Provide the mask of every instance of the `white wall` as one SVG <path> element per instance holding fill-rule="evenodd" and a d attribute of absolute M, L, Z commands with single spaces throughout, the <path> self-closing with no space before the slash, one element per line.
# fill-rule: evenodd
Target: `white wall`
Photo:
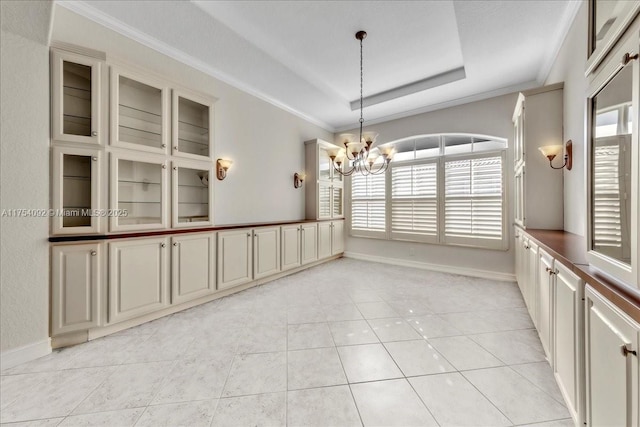
<path fill-rule="evenodd" d="M 586 232 L 586 210 L 587 206 L 586 193 L 586 139 L 585 132 L 587 80 L 584 75 L 585 65 L 587 56 L 588 24 L 588 2 L 583 2 L 544 85 L 560 82 L 564 82 L 564 140 L 573 140 L 573 166 L 571 171 L 564 170 L 564 229 L 569 232 L 584 236 Z"/>
<path fill-rule="evenodd" d="M 234 162 L 225 181 L 215 183 L 214 218 L 216 224 L 229 224 L 268 221 L 295 220 L 304 218 L 304 190 L 293 188 L 293 173 L 304 169 L 304 141 L 315 138 L 331 139 L 333 134 L 285 111 L 140 44 L 77 14 L 57 5 L 52 34 L 52 41 L 65 42 L 105 52 L 108 60 L 112 58 L 148 69 L 189 88 L 215 96 L 218 100 L 215 105 L 215 157 L 230 158 Z"/>
<path fill-rule="evenodd" d="M 4 1 L 0 2 L 1 31 L 0 44 L 0 211 L 7 209 L 34 208 L 45 209 L 49 207 L 49 60 L 48 41 L 52 4 L 47 1 Z M 29 346 L 27 353 L 35 358 L 50 351 L 48 339 L 49 288 L 48 218 L 0 217 L 0 348 L 3 366 L 12 356 L 6 350 Z"/>
<path fill-rule="evenodd" d="M 512 239 L 513 209 L 512 180 L 513 172 L 513 151 L 512 142 L 513 126 L 511 120 L 518 94 L 510 94 L 481 101 L 373 125 L 369 129 L 379 133 L 377 141 L 381 144 L 414 135 L 444 133 L 472 133 L 489 135 L 508 139 L 509 143 L 506 166 L 507 170 L 507 219 L 510 247 L 508 251 L 501 251 L 449 246 L 350 237 L 346 238 L 346 251 L 359 257 L 366 256 L 376 259 L 392 259 L 397 262 L 434 264 L 451 270 L 469 274 L 487 272 L 509 277 L 514 271 L 514 256 Z M 350 210 L 349 194 L 346 194 L 346 213 Z M 357 134 L 357 129 L 348 132 Z"/>

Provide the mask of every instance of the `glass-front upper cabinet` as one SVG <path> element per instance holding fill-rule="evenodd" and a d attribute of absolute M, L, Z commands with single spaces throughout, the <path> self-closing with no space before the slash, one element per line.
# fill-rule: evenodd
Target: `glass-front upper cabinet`
<path fill-rule="evenodd" d="M 117 231 L 166 228 L 168 224 L 168 191 L 167 187 L 168 177 L 168 171 L 164 158 L 155 156 L 130 154 L 124 155 L 111 153 L 110 192 L 111 205 L 110 225 L 111 231 Z"/>
<path fill-rule="evenodd" d="M 53 180 L 52 187 L 52 234 L 81 234 L 101 232 L 101 216 L 100 212 L 101 202 L 101 182 L 102 154 L 100 150 L 87 148 L 63 147 L 54 147 L 52 154 L 53 158 L 52 171 Z"/>
<path fill-rule="evenodd" d="M 101 74 L 102 60 L 54 49 L 51 56 L 52 84 L 52 126 L 53 140 L 99 144 L 102 140 L 102 133 L 100 116 L 101 94 Z"/>
<path fill-rule="evenodd" d="M 210 179 L 215 179 L 215 172 L 211 162 L 200 162 L 185 160 L 173 161 L 172 175 L 172 198 L 173 202 L 172 213 L 172 221 L 173 227 L 187 227 L 213 225 L 213 187 L 210 183 Z"/>
<path fill-rule="evenodd" d="M 188 94 L 182 91 L 173 90 L 172 106 L 173 120 L 173 133 L 172 154 L 180 156 L 194 158 L 212 158 L 213 154 L 213 139 L 214 119 L 213 100 L 194 94 Z"/>
<path fill-rule="evenodd" d="M 111 144 L 120 147 L 164 154 L 167 152 L 167 146 L 169 138 L 169 118 L 168 97 L 169 91 L 163 82 L 112 66 L 111 71 Z"/>
<path fill-rule="evenodd" d="M 603 64 L 590 84 L 589 111 L 589 237 L 589 262 L 620 279 L 638 287 L 638 246 L 640 242 L 638 218 L 639 180 L 638 168 L 640 151 L 638 136 L 640 77 L 637 55 L 640 49 L 639 36 L 640 23 L 639 21 Z"/>
<path fill-rule="evenodd" d="M 589 0 L 589 38 L 588 51 L 589 59 L 587 63 L 587 74 L 591 73 L 615 44 L 623 34 L 628 26 L 640 10 L 640 0 Z"/>

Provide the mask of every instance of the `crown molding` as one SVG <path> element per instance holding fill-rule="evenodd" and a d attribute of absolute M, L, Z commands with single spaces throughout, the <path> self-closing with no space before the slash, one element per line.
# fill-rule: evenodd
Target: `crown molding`
<path fill-rule="evenodd" d="M 117 33 L 169 57 L 219 80 L 237 89 L 253 96 L 319 127 L 329 132 L 335 132 L 335 127 L 288 106 L 268 95 L 228 75 L 198 59 L 179 50 L 137 29 L 122 22 L 82 1 L 74 0 L 56 0 L 56 4 L 103 26 Z"/>

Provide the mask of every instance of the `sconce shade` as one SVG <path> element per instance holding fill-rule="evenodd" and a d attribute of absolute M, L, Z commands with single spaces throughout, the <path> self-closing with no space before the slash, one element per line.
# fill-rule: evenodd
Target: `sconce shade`
<path fill-rule="evenodd" d="M 563 149 L 563 145 L 548 145 L 550 146 L 539 147 L 539 149 L 543 155 L 549 159 L 549 160 L 553 160 L 557 155 L 562 153 Z"/>
<path fill-rule="evenodd" d="M 294 188 L 300 188 L 302 185 L 307 175 L 301 172 L 296 172 L 294 175 Z"/>
<path fill-rule="evenodd" d="M 229 169 L 233 162 L 230 160 L 218 158 L 216 164 L 216 171 L 217 179 L 219 180 L 223 180 L 226 178 L 227 170 Z"/>

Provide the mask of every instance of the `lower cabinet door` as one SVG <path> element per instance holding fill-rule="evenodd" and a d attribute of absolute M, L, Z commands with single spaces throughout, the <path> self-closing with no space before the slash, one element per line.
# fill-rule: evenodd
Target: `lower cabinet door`
<path fill-rule="evenodd" d="M 318 258 L 323 259 L 331 256 L 332 252 L 331 242 L 332 234 L 333 227 L 331 222 L 326 221 L 324 222 L 318 222 Z"/>
<path fill-rule="evenodd" d="M 218 289 L 225 289 L 247 283 L 253 280 L 252 264 L 253 252 L 252 245 L 253 235 L 251 229 L 240 229 L 238 230 L 226 231 L 218 233 L 218 246 L 217 250 L 218 262 Z"/>
<path fill-rule="evenodd" d="M 332 249 L 331 254 L 334 255 L 340 254 L 344 252 L 344 221 L 332 221 Z"/>
<path fill-rule="evenodd" d="M 538 274 L 538 255 L 539 248 L 537 244 L 530 240 L 528 244 L 528 247 L 526 255 L 528 258 L 524 263 L 527 269 L 526 274 L 526 280 L 528 284 L 527 289 L 528 294 L 525 298 L 529 312 L 533 322 L 536 327 L 538 322 L 537 315 L 537 304 Z"/>
<path fill-rule="evenodd" d="M 301 227 L 301 231 L 302 235 L 301 240 L 301 263 L 306 264 L 318 260 L 318 224 L 314 223 L 312 224 L 303 224 Z"/>
<path fill-rule="evenodd" d="M 110 266 L 109 291 L 109 322 L 114 323 L 137 317 L 167 307 L 169 303 L 168 270 L 169 264 L 168 238 L 148 238 L 109 243 L 109 262 Z"/>
<path fill-rule="evenodd" d="M 573 419 L 576 424 L 583 424 L 583 395 L 581 391 L 583 386 L 583 372 L 584 360 L 583 341 L 584 333 L 583 318 L 584 314 L 583 305 L 583 282 L 568 268 L 556 261 L 555 266 L 557 272 L 554 289 L 554 331 L 553 335 L 554 343 L 554 359 L 553 368 L 555 376 Z"/>
<path fill-rule="evenodd" d="M 300 225 L 293 225 L 289 226 L 281 226 L 281 240 L 282 254 L 281 258 L 282 272 L 300 266 L 300 238 L 301 230 Z"/>
<path fill-rule="evenodd" d="M 88 244 L 80 244 L 53 246 L 51 256 L 52 282 L 51 314 L 52 334 L 54 336 L 69 332 L 88 329 L 100 325 L 101 305 L 102 252 L 102 247 L 98 242 Z"/>
<path fill-rule="evenodd" d="M 171 289 L 172 303 L 180 303 L 202 297 L 215 292 L 215 267 L 216 263 L 215 248 L 215 233 L 207 233 L 205 234 L 176 236 L 172 238 L 172 274 Z"/>
<path fill-rule="evenodd" d="M 536 302 L 537 306 L 537 328 L 544 351 L 550 363 L 553 364 L 551 356 L 552 352 L 551 346 L 552 322 L 552 303 L 553 265 L 554 261 L 552 257 L 540 248 L 538 259 L 538 278 Z"/>
<path fill-rule="evenodd" d="M 592 426 L 637 426 L 639 421 L 638 416 L 638 384 L 639 380 L 638 361 L 640 326 L 620 311 L 596 291 L 587 285 L 585 292 L 585 311 L 586 387 L 587 425 Z"/>
<path fill-rule="evenodd" d="M 267 228 L 260 228 L 253 230 L 254 270 L 254 278 L 258 279 L 278 273 L 280 270 L 280 227 L 269 227 Z"/>

